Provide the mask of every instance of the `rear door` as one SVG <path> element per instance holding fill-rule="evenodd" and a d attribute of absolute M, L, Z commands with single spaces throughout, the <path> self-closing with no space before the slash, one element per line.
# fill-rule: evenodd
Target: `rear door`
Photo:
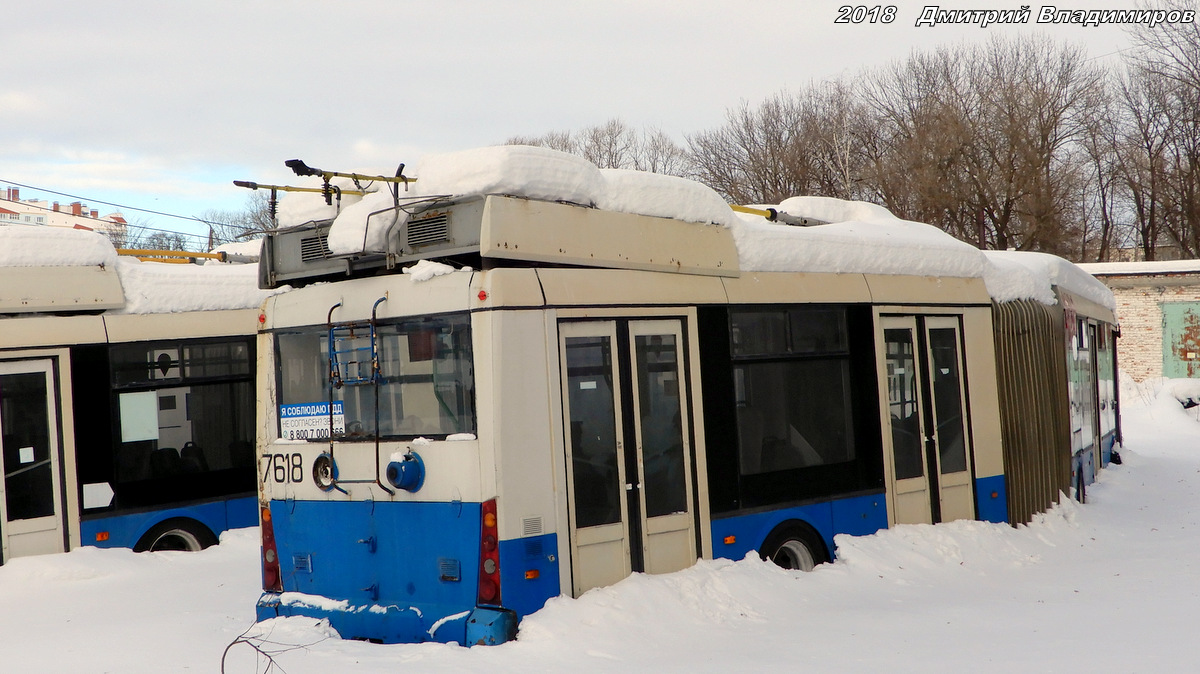
<path fill-rule="evenodd" d="M 59 440 L 58 434 L 59 422 L 54 393 L 54 369 L 51 359 L 23 361 L 0 362 L 0 456 L 4 477 L 0 492 L 0 538 L 3 547 L 0 562 L 21 556 L 65 551 Z"/>

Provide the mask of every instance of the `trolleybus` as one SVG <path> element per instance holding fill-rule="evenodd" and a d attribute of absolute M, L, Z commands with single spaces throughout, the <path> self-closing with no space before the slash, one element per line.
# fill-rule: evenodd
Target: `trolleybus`
<path fill-rule="evenodd" d="M 997 369 L 996 306 L 1055 302 L 1048 280 L 1032 279 L 1038 293 L 1013 293 L 982 253 L 928 226 L 899 220 L 877 206 L 811 198 L 735 213 L 709 189 L 675 177 L 601 171 L 581 160 L 530 148 L 488 148 L 422 163 L 414 191 L 273 232 L 264 243 L 261 284 L 304 286 L 266 300 L 260 320 L 258 442 L 264 592 L 258 617 L 303 616 L 327 619 L 343 637 L 392 642 L 498 643 L 513 637 L 517 622 L 556 595 L 574 596 L 637 572 L 660 573 L 686 568 L 700 558 L 760 556 L 799 570 L 833 559 L 837 534 L 867 534 L 895 524 L 954 520 L 1021 521 L 1008 506 L 1010 489 L 1050 505 L 1058 492 L 1011 483 L 1003 427 L 1012 417 L 1033 424 L 1040 410 L 1000 399 L 1016 376 Z M 1014 358 L 1051 355 L 1063 364 L 1064 342 L 1027 343 L 1015 331 Z M 1070 462 L 1063 418 L 1043 423 L 1060 467 Z M 1048 464 L 1019 479 L 1069 486 Z M 334 240 L 380 243 L 340 253 Z"/>
<path fill-rule="evenodd" d="M 266 294 L 257 288 L 255 267 L 172 265 L 121 258 L 103 236 L 90 232 L 13 225 L 0 228 L 0 421 L 4 480 L 0 487 L 0 562 L 19 556 L 65 551 L 84 545 L 152 550 L 196 550 L 216 542 L 222 530 L 257 524 L 253 444 L 255 333 L 258 305 Z"/>

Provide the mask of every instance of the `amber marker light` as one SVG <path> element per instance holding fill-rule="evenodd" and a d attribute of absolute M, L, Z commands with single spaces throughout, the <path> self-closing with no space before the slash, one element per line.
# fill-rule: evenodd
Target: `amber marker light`
<path fill-rule="evenodd" d="M 106 531 L 96 532 L 95 539 L 97 542 L 101 542 L 109 540 L 110 534 Z"/>
<path fill-rule="evenodd" d="M 724 537 L 723 542 L 727 545 L 733 545 L 736 541 L 736 536 L 732 535 Z"/>
<path fill-rule="evenodd" d="M 540 577 L 540 571 L 536 569 L 527 570 L 524 575 L 526 580 L 534 580 Z"/>

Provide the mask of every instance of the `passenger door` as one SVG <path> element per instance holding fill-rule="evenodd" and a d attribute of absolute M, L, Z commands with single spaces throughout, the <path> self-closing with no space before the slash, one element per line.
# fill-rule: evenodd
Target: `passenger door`
<path fill-rule="evenodd" d="M 65 551 L 64 524 L 61 511 L 62 493 L 58 431 L 59 425 L 54 395 L 54 370 L 51 360 L 0 362 L 0 461 L 5 479 L 0 487 L 0 540 L 2 544 L 1 563 L 14 557 Z"/>
<path fill-rule="evenodd" d="M 955 317 L 904 316 L 882 318 L 886 385 L 885 395 L 892 449 L 887 457 L 891 510 L 895 523 L 926 523 L 974 518 L 975 513 L 970 464 L 970 451 L 959 322 Z"/>
<path fill-rule="evenodd" d="M 666 573 L 691 566 L 697 558 L 687 386 L 682 325 L 678 319 L 561 322 L 559 326 L 570 511 L 573 590 L 576 595 L 594 587 L 613 584 L 633 572 Z"/>

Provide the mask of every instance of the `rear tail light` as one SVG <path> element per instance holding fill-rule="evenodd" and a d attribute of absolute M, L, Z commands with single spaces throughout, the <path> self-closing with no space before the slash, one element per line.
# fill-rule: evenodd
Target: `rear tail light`
<path fill-rule="evenodd" d="M 501 599 L 498 542 L 497 513 L 496 501 L 493 499 L 482 503 L 481 539 L 480 544 L 480 569 L 478 591 L 478 604 L 483 605 L 500 605 Z"/>
<path fill-rule="evenodd" d="M 262 578 L 264 591 L 282 592 L 282 588 L 280 567 L 274 534 L 271 513 L 268 506 L 263 506 L 261 510 L 261 523 L 260 527 L 262 540 Z"/>

